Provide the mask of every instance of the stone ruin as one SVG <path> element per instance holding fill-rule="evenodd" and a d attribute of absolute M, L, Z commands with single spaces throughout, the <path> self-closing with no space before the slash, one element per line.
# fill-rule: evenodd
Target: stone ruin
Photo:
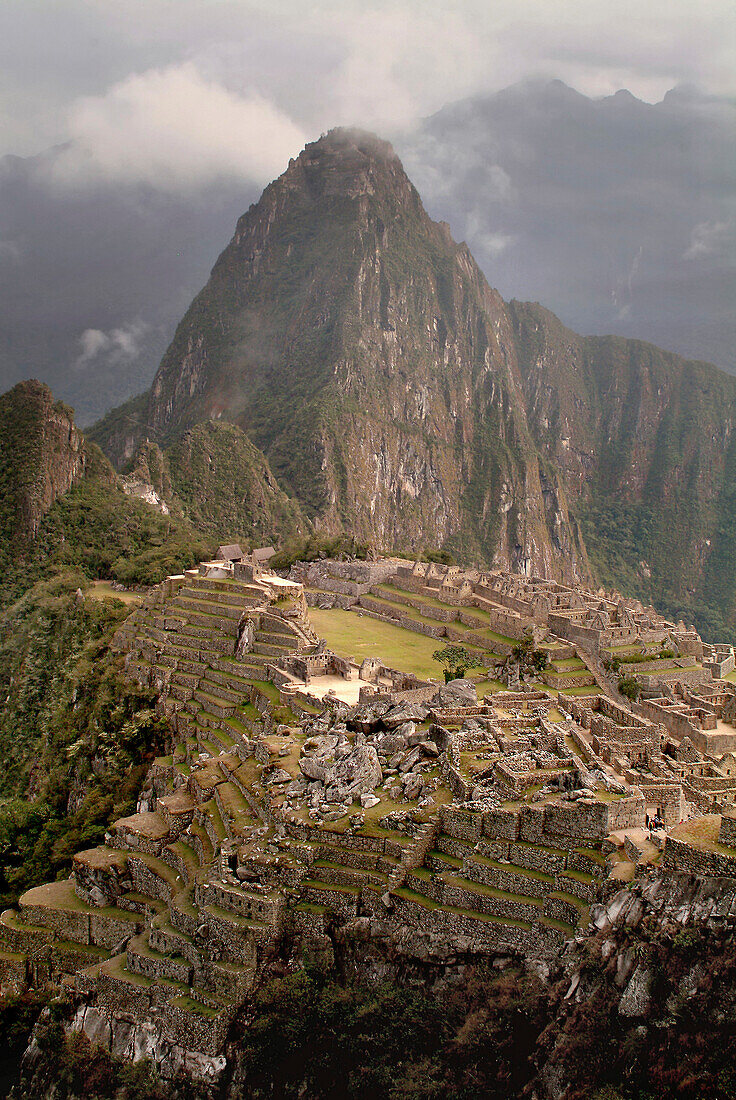
<path fill-rule="evenodd" d="M 48 983 L 64 986 L 76 1005 L 74 1025 L 124 1058 L 152 1057 L 165 1077 L 184 1072 L 215 1082 L 225 1066 L 225 1041 L 232 1021 L 280 952 L 332 959 L 334 927 L 390 945 L 394 956 L 441 967 L 476 953 L 553 960 L 589 916 L 589 908 L 653 861 L 679 870 L 708 860 L 682 829 L 697 815 L 722 813 L 723 861 L 736 839 L 730 816 L 736 772 L 668 725 L 601 694 L 595 655 L 549 628 L 556 616 L 573 624 L 568 633 L 597 630 L 598 648 L 627 631 L 640 642 L 666 628 L 648 612 L 537 580 L 404 563 L 318 563 L 281 579 L 249 561 L 222 559 L 163 582 L 122 625 L 115 639 L 130 676 L 154 687 L 171 729 L 172 751 L 152 766 L 135 814 L 111 823 L 103 846 L 75 855 L 71 879 L 31 889 L 0 920 L 0 976 L 6 989 Z M 457 634 L 483 654 L 495 653 L 532 634 L 552 655 L 541 687 L 477 695 L 474 682 L 442 684 L 403 682 L 377 660 L 359 668 L 328 652 L 311 629 L 308 613 L 315 581 L 325 593 L 333 578 L 337 596 L 366 613 Z M 323 667 L 372 689 L 353 703 L 310 694 L 310 683 Z M 729 689 L 708 696 L 708 706 L 729 713 Z"/>

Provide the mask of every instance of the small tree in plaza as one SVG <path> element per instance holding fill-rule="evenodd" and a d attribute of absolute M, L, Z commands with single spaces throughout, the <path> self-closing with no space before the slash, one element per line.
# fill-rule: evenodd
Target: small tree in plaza
<path fill-rule="evenodd" d="M 475 666 L 474 660 L 470 653 L 462 646 L 456 645 L 447 645 L 433 653 L 433 659 L 442 665 L 445 681 L 448 682 L 454 679 L 460 679 L 464 677 L 468 669 Z"/>
<path fill-rule="evenodd" d="M 513 646 L 506 661 L 518 662 L 520 675 L 534 675 L 540 673 L 547 667 L 548 655 L 544 650 L 535 649 L 532 638 L 525 638 Z"/>

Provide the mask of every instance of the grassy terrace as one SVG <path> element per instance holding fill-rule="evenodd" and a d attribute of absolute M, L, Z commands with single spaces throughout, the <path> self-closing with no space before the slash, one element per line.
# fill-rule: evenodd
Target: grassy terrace
<path fill-rule="evenodd" d="M 503 901 L 531 905 L 539 909 L 543 908 L 544 900 L 536 897 L 506 891 L 455 875 L 447 872 L 442 872 L 442 879 L 449 884 L 477 894 Z"/>
<path fill-rule="evenodd" d="M 545 670 L 555 675 L 558 679 L 573 678 L 582 675 L 590 675 L 587 669 L 582 663 L 574 667 L 559 668 L 555 667 Z"/>
<path fill-rule="evenodd" d="M 113 588 L 112 583 L 107 581 L 98 580 L 91 582 L 88 593 L 92 598 L 100 600 L 108 598 L 116 599 L 126 604 L 139 604 L 141 601 L 141 595 L 133 592 L 118 591 Z"/>
<path fill-rule="evenodd" d="M 359 664 L 366 656 L 379 657 L 386 665 L 417 676 L 423 679 L 438 679 L 442 676 L 440 667 L 432 658 L 432 653 L 447 643 L 442 639 L 437 639 L 415 633 L 398 625 L 387 623 L 355 612 L 338 609 L 322 610 L 310 607 L 310 618 L 317 633 L 325 639 L 329 648 L 342 657 L 353 657 Z M 485 694 L 501 689 L 501 682 L 482 680 L 481 685 Z"/>
<path fill-rule="evenodd" d="M 409 592 L 390 585 L 380 585 L 376 588 L 389 599 L 398 593 L 421 602 L 426 605 L 447 610 L 461 611 L 478 620 L 480 625 L 487 625 L 490 621 L 490 614 L 487 610 L 473 606 L 457 608 L 434 597 L 418 593 Z M 515 640 L 505 635 L 490 632 L 493 637 L 513 646 Z"/>
<path fill-rule="evenodd" d="M 671 830 L 671 836 L 701 850 L 716 853 L 733 858 L 735 850 L 724 845 L 719 841 L 720 815 L 705 815 L 682 823 Z"/>
<path fill-rule="evenodd" d="M 279 706 L 280 702 L 280 697 L 279 690 L 270 681 L 260 680 L 252 680 L 251 683 L 256 688 L 275 706 Z M 257 713 L 257 708 L 253 708 Z"/>
<path fill-rule="evenodd" d="M 392 589 L 388 586 L 382 586 L 380 596 L 373 592 L 369 593 L 369 598 L 378 603 L 399 612 L 416 621 L 433 626 L 441 625 L 447 625 L 456 630 L 474 633 L 488 637 L 489 641 L 494 640 L 506 640 L 502 635 L 493 634 L 487 628 L 487 624 L 480 620 L 472 624 L 463 623 L 458 618 L 445 624 L 434 618 L 424 615 L 412 605 L 403 603 L 389 597 L 396 594 L 396 590 Z M 421 597 L 424 603 L 447 610 L 448 606 L 433 598 L 426 599 Z M 474 646 L 469 646 L 470 650 L 479 648 Z M 475 614 L 475 609 L 471 609 L 471 613 Z"/>
<path fill-rule="evenodd" d="M 328 646 L 341 657 L 352 657 L 359 662 L 366 657 L 379 657 L 388 667 L 394 667 L 422 678 L 438 678 L 441 674 L 439 666 L 432 659 L 432 653 L 442 645 L 442 641 L 409 631 L 397 625 L 389 624 L 354 612 L 337 609 L 322 610 L 310 607 L 310 618 L 317 633 L 326 640 Z"/>

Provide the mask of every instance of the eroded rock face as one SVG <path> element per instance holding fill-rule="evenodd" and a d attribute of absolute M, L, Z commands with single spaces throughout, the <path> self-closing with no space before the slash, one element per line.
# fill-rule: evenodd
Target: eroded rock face
<path fill-rule="evenodd" d="M 226 1066 L 225 1055 L 211 1055 L 198 1051 L 189 1050 L 174 1042 L 164 1034 L 160 1025 L 155 1020 L 142 1020 L 101 1011 L 93 1005 L 83 1005 L 78 1009 L 71 1025 L 71 1031 L 81 1031 L 94 1043 L 111 1052 L 113 1056 L 137 1062 L 147 1058 L 153 1062 L 159 1074 L 165 1079 L 170 1080 L 183 1073 L 192 1078 L 213 1085 L 217 1082 Z"/>

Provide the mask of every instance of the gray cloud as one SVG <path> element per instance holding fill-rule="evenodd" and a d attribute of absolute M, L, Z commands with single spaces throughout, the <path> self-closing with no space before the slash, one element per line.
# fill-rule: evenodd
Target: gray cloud
<path fill-rule="evenodd" d="M 384 129 L 409 123 L 459 98 L 489 92 L 533 75 L 558 76 L 589 95 L 609 94 L 623 86 L 646 100 L 657 100 L 673 85 L 687 80 L 717 94 L 733 94 L 736 81 L 736 18 L 731 0 L 710 0 L 705 6 L 687 0 L 523 0 L 462 0 L 439 6 L 416 0 L 263 0 L 122 0 L 113 4 L 86 0 L 6 0 L 0 6 L 0 129 L 7 152 L 27 154 L 72 137 L 82 101 L 103 98 L 129 80 L 188 65 L 222 94 L 268 103 L 275 112 L 310 134 L 340 122 Z"/>
<path fill-rule="evenodd" d="M 125 183 L 141 183 L 167 190 L 196 190 L 219 178 L 263 182 L 279 174 L 291 155 L 297 155 L 305 141 L 304 135 L 288 117 L 258 95 L 241 96 L 204 77 L 191 62 L 130 76 L 98 97 L 86 97 L 75 104 L 70 119 L 71 142 L 52 163 L 52 181 L 68 185 L 109 180 Z"/>
<path fill-rule="evenodd" d="M 736 296 L 736 164 L 731 153 L 736 144 L 736 107 L 731 101 L 680 88 L 652 106 L 625 92 L 593 101 L 562 84 L 532 80 L 487 97 L 476 97 L 446 108 L 396 142 L 431 214 L 448 221 L 457 237 L 466 239 L 492 284 L 505 296 L 539 300 L 579 331 L 633 335 L 736 371 L 734 303 Z M 502 172 L 509 183 L 499 191 L 488 168 Z"/>
<path fill-rule="evenodd" d="M 449 221 L 457 238 L 466 237 L 490 279 L 505 295 L 540 299 L 581 330 L 633 333 L 734 369 L 734 165 L 735 17 L 731 0 L 695 5 L 689 0 L 469 0 L 439 6 L 416 0 L 164 0 L 4 0 L 0 14 L 0 152 L 24 154 L 0 160 L 0 388 L 30 374 L 44 377 L 89 420 L 148 383 L 177 321 L 232 233 L 236 219 L 303 143 L 336 124 L 361 124 L 393 138 L 432 215 Z M 113 334 L 128 331 L 132 318 L 144 328 L 126 357 Z M 539 80 L 502 90 L 525 77 L 561 77 L 585 95 Z M 671 93 L 660 103 L 667 88 L 694 82 L 702 91 Z M 606 98 L 623 86 L 637 95 Z"/>

